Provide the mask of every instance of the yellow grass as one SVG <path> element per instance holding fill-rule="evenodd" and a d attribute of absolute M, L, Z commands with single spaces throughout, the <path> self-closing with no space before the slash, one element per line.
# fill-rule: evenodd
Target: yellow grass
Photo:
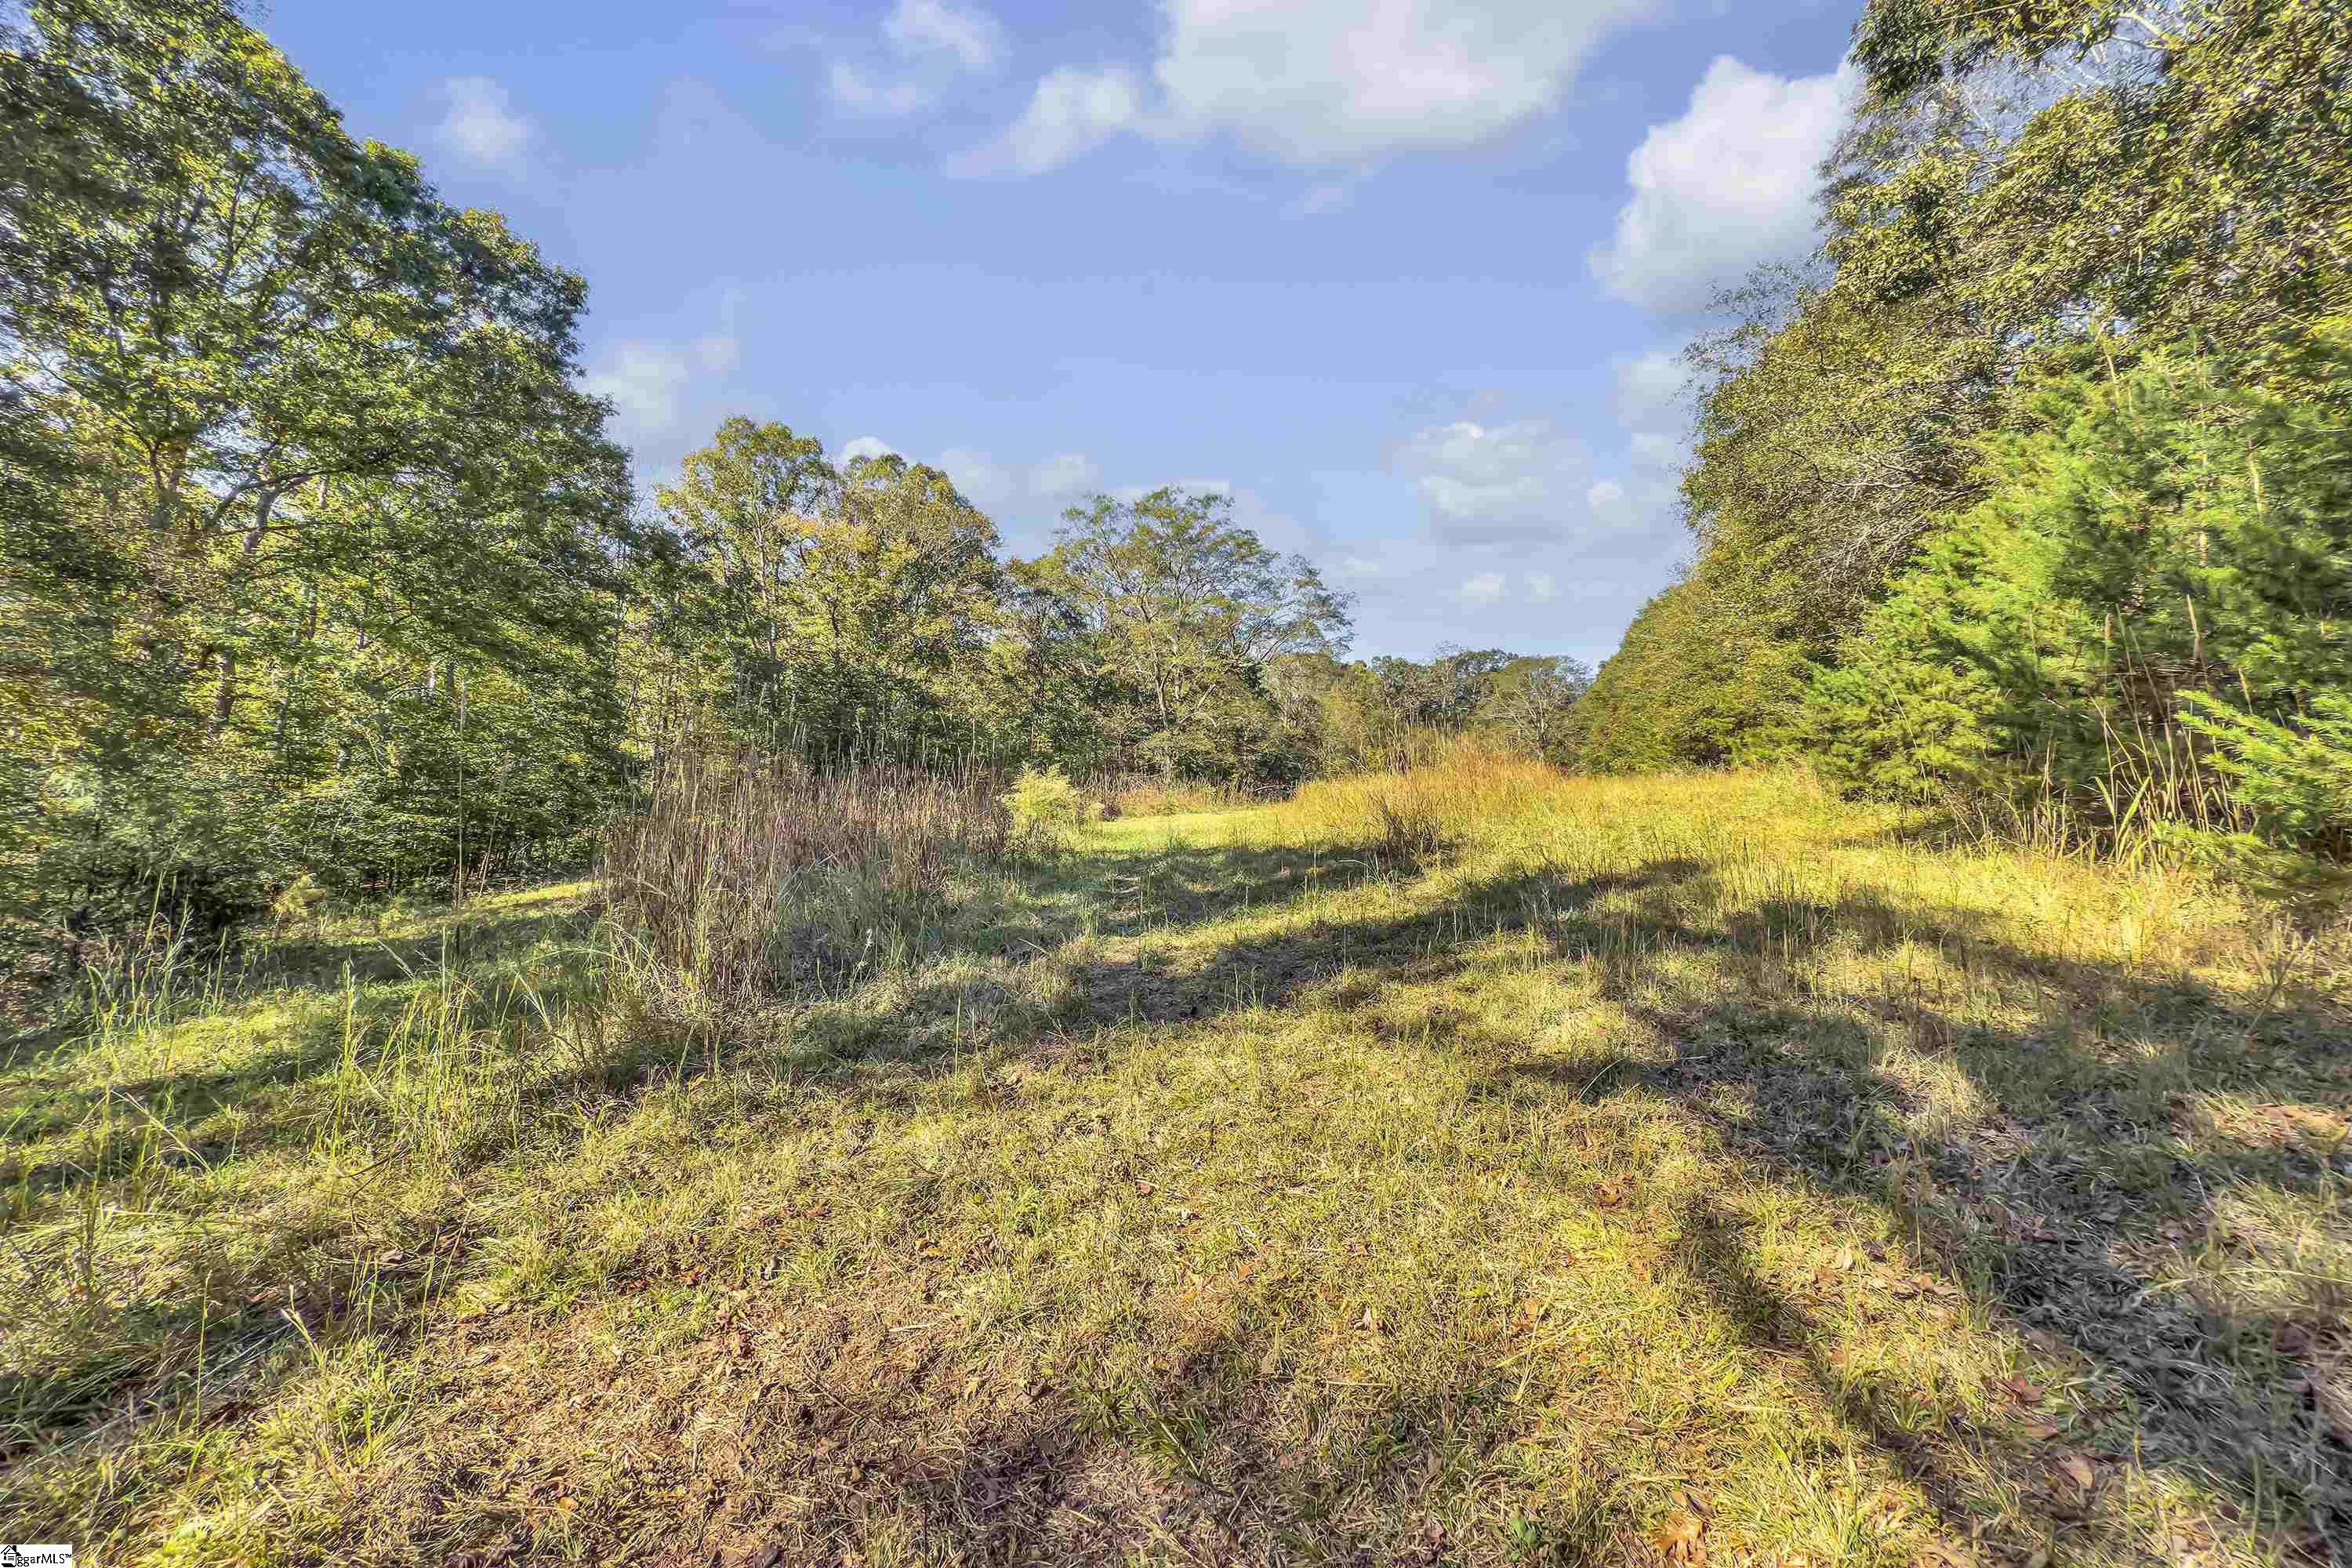
<path fill-rule="evenodd" d="M 1928 825 L 1839 803 L 1795 774 L 1592 782 L 1494 758 L 1311 788 L 1285 806 L 1108 822 L 1060 858 L 957 887 L 959 951 L 887 964 L 688 1029 L 603 969 L 583 889 L 467 912 L 470 956 L 436 963 L 450 912 L 386 939 L 411 975 L 335 929 L 307 939 L 280 971 L 49 1043 L 8 1065 L 7 1390 L 24 1426 L 0 1502 L 16 1538 L 83 1541 L 120 1563 L 982 1563 L 2326 1564 L 2352 1517 L 2352 1224 L 2346 946 L 2333 938 L 2266 1013 L 2267 927 L 2188 876 L 1936 844 Z M 256 1345 L 255 1359 L 80 1447 L 63 1446 L 144 1389 Z"/>

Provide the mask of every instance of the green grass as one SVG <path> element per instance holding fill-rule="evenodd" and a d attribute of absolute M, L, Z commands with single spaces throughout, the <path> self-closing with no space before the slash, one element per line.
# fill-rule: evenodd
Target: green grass
<path fill-rule="evenodd" d="M 105 1563 L 858 1562 L 2095 1563 L 2342 1563 L 2352 1528 L 2352 1055 L 2345 943 L 2325 942 L 2267 1008 L 2273 937 L 2259 918 L 2186 875 L 1935 844 L 1923 824 L 1834 802 L 1793 775 L 1605 782 L 1501 776 L 1313 789 L 1286 806 L 1108 822 L 1063 855 L 956 884 L 948 951 L 839 972 L 753 1010 L 705 1005 L 615 952 L 583 885 L 437 911 L 383 933 L 331 926 L 164 1004 L 154 983 L 76 1036 L 24 1047 L 0 1074 L 8 1222 L 0 1247 L 8 1458 L 0 1507 L 14 1539 L 82 1541 Z"/>

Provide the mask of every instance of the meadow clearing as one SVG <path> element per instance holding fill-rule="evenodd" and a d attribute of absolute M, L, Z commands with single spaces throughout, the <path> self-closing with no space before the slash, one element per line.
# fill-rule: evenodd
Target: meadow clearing
<path fill-rule="evenodd" d="M 156 962 L 97 991 L 85 1026 L 18 1043 L 0 1073 L 6 1225 L 0 1235 L 0 1513 L 11 1540 L 78 1541 L 95 1563 L 1118 1563 L 2352 1564 L 2352 955 L 2339 933 L 2294 956 L 2261 914 L 2189 874 L 1951 841 L 1931 820 L 1840 802 L 1798 773 L 1592 781 L 1503 763 L 1311 785 L 1284 805 L 1117 819 L 956 882 L 919 940 L 831 945 L 759 1007 L 708 995 L 632 945 L 591 881 L 290 928 L 228 964 Z"/>

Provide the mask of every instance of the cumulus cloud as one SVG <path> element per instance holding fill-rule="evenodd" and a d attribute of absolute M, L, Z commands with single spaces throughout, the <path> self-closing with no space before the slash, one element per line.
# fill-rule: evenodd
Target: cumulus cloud
<path fill-rule="evenodd" d="M 1559 535 L 1579 520 L 1576 499 L 1590 479 L 1590 455 L 1580 439 L 1544 419 L 1494 423 L 1463 420 L 1423 430 L 1401 444 L 1392 456 L 1392 467 L 1412 479 L 1429 508 L 1441 536 L 1463 543 Z"/>
<path fill-rule="evenodd" d="M 1059 67 L 1040 79 L 1022 117 L 992 142 L 950 161 L 948 173 L 964 176 L 1003 173 L 1038 174 L 1092 149 L 1120 131 L 1141 126 L 1144 117 L 1142 91 L 1135 74 L 1123 65 L 1095 68 Z"/>
<path fill-rule="evenodd" d="M 948 474 L 964 496 L 991 515 L 1016 516 L 1043 510 L 1056 510 L 1095 490 L 1101 481 L 1098 468 L 1086 453 L 1060 452 L 1031 464 L 1002 462 L 984 451 L 955 447 L 941 453 L 937 466 Z"/>
<path fill-rule="evenodd" d="M 1150 75 L 1156 101 L 1105 98 L 1125 112 L 1083 119 L 1090 135 L 1030 136 L 1026 159 L 966 160 L 971 171 L 1037 173 L 1078 155 L 1123 129 L 1175 141 L 1223 135 L 1263 155 L 1304 167 L 1362 162 L 1410 151 L 1458 149 L 1488 141 L 1556 108 L 1593 51 L 1612 34 L 1664 13 L 1668 0 L 1292 0 L 1280 6 L 1234 0 L 1165 0 L 1166 27 Z M 1069 68 L 1048 75 L 1022 124 L 1039 118 L 1049 101 L 1069 108 L 1075 84 L 1065 79 L 1049 100 L 1046 86 Z M 1074 73 L 1087 83 L 1135 85 L 1139 73 L 1121 66 Z"/>
<path fill-rule="evenodd" d="M 1624 486 L 1612 479 L 1602 479 L 1593 484 L 1587 492 L 1588 504 L 1596 516 L 1612 516 L 1623 507 L 1627 500 Z"/>
<path fill-rule="evenodd" d="M 887 78 L 876 76 L 845 60 L 835 60 L 829 68 L 828 82 L 835 103 L 856 113 L 892 118 L 916 112 L 930 105 L 937 98 L 936 89 L 912 78 Z"/>
<path fill-rule="evenodd" d="M 1829 74 L 1791 79 L 1753 68 L 1727 56 L 1711 63 L 1681 118 L 1653 127 L 1628 159 L 1629 197 L 1618 216 L 1612 237 L 1588 254 L 1593 274 L 1611 296 L 1659 311 L 1683 311 L 1703 305 L 1712 289 L 1737 279 L 1757 263 L 1801 254 L 1814 231 L 1817 172 L 1845 115 L 1858 79 L 1849 65 Z"/>
<path fill-rule="evenodd" d="M 445 151 L 474 165 L 516 173 L 523 166 L 524 155 L 536 135 L 533 126 L 514 109 L 509 92 L 502 84 L 488 77 L 466 77 L 446 79 L 441 89 L 446 111 L 432 132 L 435 142 Z"/>
<path fill-rule="evenodd" d="M 897 450 L 877 437 L 864 436 L 850 440 L 842 447 L 839 457 L 844 464 L 862 458 L 872 458 L 888 456 L 899 456 Z"/>
<path fill-rule="evenodd" d="M 1622 363 L 1617 369 L 1615 396 L 1618 416 L 1631 428 L 1656 428 L 1675 422 L 1687 373 L 1678 353 L 1658 348 Z"/>
<path fill-rule="evenodd" d="M 938 101 L 950 79 L 960 72 L 975 73 L 992 71 L 1002 60 L 1005 48 L 1003 28 L 994 16 L 981 8 L 953 5 L 943 0 L 898 0 L 880 26 L 888 58 L 885 62 L 862 64 L 840 58 L 831 61 L 827 80 L 835 103 L 854 113 L 877 117 L 898 117 L 920 111 Z"/>
<path fill-rule="evenodd" d="M 1055 497 L 1073 496 L 1093 489 L 1099 482 L 1100 475 L 1096 464 L 1083 453 L 1061 453 L 1049 458 L 1036 466 L 1030 473 L 1030 487 L 1040 495 Z"/>
<path fill-rule="evenodd" d="M 998 64 L 1004 51 L 1003 28 L 994 16 L 976 7 L 960 7 L 934 0 L 899 0 L 883 23 L 884 37 L 904 55 L 945 54 L 967 71 L 985 71 Z"/>
<path fill-rule="evenodd" d="M 587 391 L 614 404 L 614 435 L 645 458 L 657 461 L 667 458 L 684 433 L 694 388 L 700 383 L 730 371 L 740 358 L 740 344 L 733 333 L 722 331 L 682 343 L 640 341 L 622 342 L 609 349 L 582 380 Z"/>
<path fill-rule="evenodd" d="M 1486 572 L 1475 574 L 1463 580 L 1455 593 L 1456 598 L 1466 606 L 1476 607 L 1491 605 L 1502 598 L 1507 586 L 1507 578 L 1500 572 Z"/>
<path fill-rule="evenodd" d="M 1678 352 L 1657 348 L 1619 363 L 1616 370 L 1615 405 L 1619 419 L 1626 429 L 1631 460 L 1644 486 L 1684 467 L 1687 455 L 1692 412 L 1686 403 L 1687 371 Z"/>
<path fill-rule="evenodd" d="M 1636 431 L 1631 434 L 1629 444 L 1634 462 L 1640 466 L 1652 468 L 1669 468 L 1680 466 L 1685 458 L 1685 448 L 1682 443 L 1669 436 L 1658 432 Z"/>

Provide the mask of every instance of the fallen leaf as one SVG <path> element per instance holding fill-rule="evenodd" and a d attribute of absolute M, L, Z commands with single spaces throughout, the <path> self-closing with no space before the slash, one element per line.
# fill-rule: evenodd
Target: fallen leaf
<path fill-rule="evenodd" d="M 2078 1490 L 2087 1493 L 2095 1488 L 2096 1481 L 2096 1470 L 2088 1459 L 2079 1455 L 2071 1455 L 2058 1461 L 2057 1468 Z"/>
<path fill-rule="evenodd" d="M 1684 1513 L 1672 1517 L 1653 1538 L 1654 1545 L 1672 1561 L 1689 1564 L 1696 1568 L 1706 1562 L 1706 1552 L 1702 1542 L 1703 1523 L 1695 1514 Z"/>
<path fill-rule="evenodd" d="M 1850 1247 L 1841 1248 L 1833 1260 L 1832 1266 L 1838 1272 L 1849 1272 L 1855 1267 L 1858 1259 L 1853 1250 Z"/>
<path fill-rule="evenodd" d="M 1254 1261 L 1244 1260 L 1236 1268 L 1236 1283 L 1246 1283 L 1256 1271 L 1256 1265 Z"/>
<path fill-rule="evenodd" d="M 1260 1360 L 1258 1370 L 1262 1376 L 1270 1377 L 1274 1376 L 1279 1369 L 1280 1360 L 1278 1350 L 1270 1347 Z"/>
<path fill-rule="evenodd" d="M 576 1498 L 567 1495 L 561 1498 L 555 1505 L 560 1511 L 568 1513 L 576 1511 L 579 1506 Z"/>
<path fill-rule="evenodd" d="M 1364 1310 L 1359 1325 L 1361 1330 L 1367 1331 L 1377 1331 L 1380 1326 L 1379 1321 L 1374 1310 L 1368 1306 Z"/>
<path fill-rule="evenodd" d="M 1995 1385 L 2006 1391 L 2022 1405 L 2031 1405 L 2042 1403 L 2046 1390 L 2020 1375 L 2012 1375 Z"/>

